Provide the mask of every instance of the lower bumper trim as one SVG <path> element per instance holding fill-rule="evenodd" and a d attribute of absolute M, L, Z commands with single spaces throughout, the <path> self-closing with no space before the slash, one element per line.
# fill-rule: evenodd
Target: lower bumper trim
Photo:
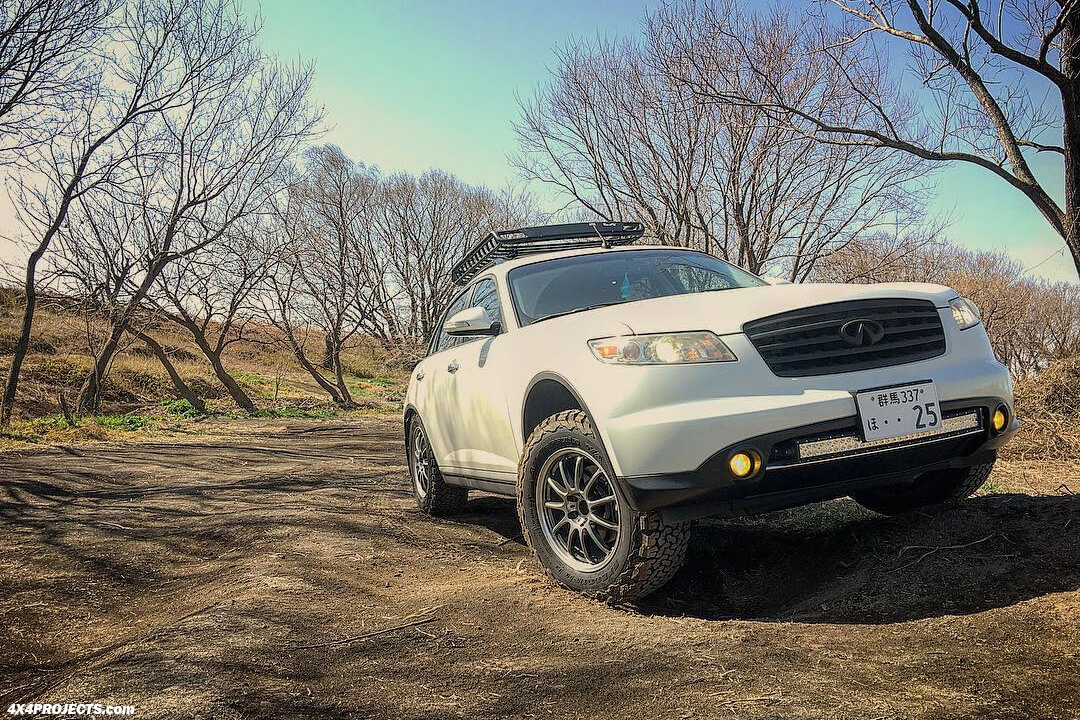
<path fill-rule="evenodd" d="M 854 417 L 804 426 L 745 440 L 717 452 L 694 471 L 620 478 L 631 505 L 639 511 L 657 511 L 670 522 L 713 516 L 762 512 L 840 497 L 857 488 L 911 481 L 924 472 L 965 467 L 994 461 L 997 451 L 1019 427 L 1016 419 L 1001 435 L 988 432 L 989 413 L 1003 401 L 999 398 L 975 398 L 942 403 L 943 418 L 956 419 L 939 434 L 877 446 L 861 443 L 853 450 L 800 460 L 797 442 L 804 445 L 835 438 L 858 437 L 858 421 Z M 749 481 L 732 477 L 725 458 L 737 448 L 751 448 L 768 460 L 764 471 Z M 973 416 L 978 426 L 970 428 Z"/>

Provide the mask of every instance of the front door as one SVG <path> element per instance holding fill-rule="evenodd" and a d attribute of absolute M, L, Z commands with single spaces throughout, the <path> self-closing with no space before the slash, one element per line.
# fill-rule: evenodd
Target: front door
<path fill-rule="evenodd" d="M 448 383 L 456 404 L 458 420 L 450 430 L 450 442 L 454 449 L 447 459 L 448 467 L 458 468 L 465 474 L 475 473 L 486 479 L 495 479 L 513 482 L 516 476 L 517 450 L 511 429 L 506 390 L 503 374 L 514 360 L 507 355 L 508 348 L 505 336 L 498 335 L 463 338 L 464 342 L 453 349 L 446 369 L 450 377 Z M 468 307 L 482 306 L 491 320 L 503 324 L 503 315 L 500 300 L 494 279 L 486 276 L 475 283 Z"/>

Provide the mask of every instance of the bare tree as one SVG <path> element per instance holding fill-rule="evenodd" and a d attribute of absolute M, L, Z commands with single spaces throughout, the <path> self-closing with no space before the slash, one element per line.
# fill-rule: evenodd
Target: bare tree
<path fill-rule="evenodd" d="M 187 331 L 239 408 L 250 413 L 256 410 L 255 403 L 226 369 L 223 355 L 228 347 L 248 339 L 245 335 L 255 317 L 253 309 L 253 294 L 262 287 L 281 249 L 273 240 L 274 236 L 258 226 L 259 217 L 237 225 L 217 242 L 178 258 L 159 274 L 156 288 L 148 295 L 147 303 L 152 305 L 157 313 L 168 317 Z"/>
<path fill-rule="evenodd" d="M 301 143 L 309 137 L 318 118 L 306 101 L 311 77 L 311 68 L 289 69 L 270 62 L 249 43 L 230 50 L 231 55 L 219 57 L 213 73 L 205 74 L 185 102 L 160 115 L 157 125 L 146 129 L 151 139 L 147 147 L 133 154 L 140 191 L 135 196 L 147 242 L 144 270 L 131 287 L 130 298 L 123 313 L 114 318 L 112 332 L 80 390 L 78 405 L 80 413 L 96 410 L 103 376 L 122 338 L 129 319 L 143 305 L 160 276 L 170 264 L 208 248 L 226 238 L 242 220 L 265 210 L 270 196 L 279 190 L 281 173 Z"/>
<path fill-rule="evenodd" d="M 648 44 L 640 46 L 629 43 L 578 45 L 563 53 L 551 84 L 525 105 L 518 131 L 524 152 L 516 163 L 527 178 L 555 185 L 564 195 L 606 219 L 629 216 L 643 219 L 658 242 L 700 248 L 755 271 L 783 271 L 792 279 L 804 279 L 822 257 L 860 235 L 874 232 L 884 225 L 921 219 L 923 199 L 916 180 L 925 173 L 917 159 L 893 157 L 873 148 L 824 146 L 791 129 L 787 122 L 746 103 L 721 102 L 703 96 L 685 82 L 688 64 L 670 48 L 677 47 L 686 17 L 676 12 L 663 10 L 648 20 Z M 836 89 L 815 99 L 841 115 L 862 101 L 853 93 Z M 776 24 L 769 40 L 780 53 L 794 31 Z M 788 85 L 799 83 L 807 68 L 796 63 L 784 68 Z M 752 21 L 732 7 L 726 18 L 733 30 Z"/>
<path fill-rule="evenodd" d="M 118 7 L 120 0 L 11 0 L 0 4 L 0 163 L 12 160 L 10 150 L 24 149 L 56 130 L 56 111 L 93 83 L 96 63 L 89 58 L 99 49 L 108 18 Z"/>
<path fill-rule="evenodd" d="M 351 408 L 354 404 L 341 361 L 341 353 L 358 333 L 386 335 L 386 320 L 393 320 L 393 298 L 389 296 L 385 278 L 385 254 L 373 230 L 374 205 L 377 200 L 379 178 L 376 171 L 348 158 L 338 147 L 329 145 L 312 148 L 305 154 L 306 170 L 280 199 L 277 229 L 284 239 L 284 248 L 275 273 L 271 274 L 265 310 L 266 317 L 280 329 L 284 343 L 304 368 L 341 408 Z M 307 341 L 312 329 L 322 336 L 323 361 L 309 359 Z M 332 381 L 321 374 L 320 365 L 334 373 Z"/>
<path fill-rule="evenodd" d="M 176 2 L 169 0 L 146 0 L 124 5 L 102 42 L 109 44 L 110 52 L 101 55 L 93 82 L 87 92 L 66 96 L 62 125 L 48 141 L 30 148 L 21 163 L 29 169 L 17 179 L 14 201 L 19 219 L 36 240 L 31 246 L 24 273 L 24 311 L 19 340 L 16 345 L 0 405 L 0 428 L 9 424 L 21 369 L 29 344 L 36 302 L 37 269 L 55 237 L 65 227 L 72 202 L 92 191 L 112 192 L 130 180 L 133 152 L 147 144 L 144 127 L 156 115 L 190 104 L 196 87 L 205 87 L 204 79 L 214 77 L 222 60 L 251 40 L 253 31 L 233 16 L 223 0 Z"/>
<path fill-rule="evenodd" d="M 692 94 L 668 83 L 639 47 L 627 42 L 572 45 L 559 53 L 551 84 L 539 90 L 533 99 L 522 103 L 522 116 L 516 127 L 523 152 L 513 160 L 526 179 L 552 186 L 567 199 L 603 219 L 640 218 L 660 243 L 714 250 L 717 204 L 706 188 L 716 120 L 704 105 L 693 101 Z"/>
<path fill-rule="evenodd" d="M 532 224 L 540 217 L 530 194 L 508 188 L 497 194 L 485 188 L 467 185 L 451 174 L 441 171 L 428 171 L 418 177 L 406 174 L 391 175 L 384 183 L 376 221 L 389 257 L 388 281 L 395 299 L 394 335 L 397 340 L 429 338 L 455 287 L 450 277 L 450 270 L 469 246 L 487 232 Z"/>
<path fill-rule="evenodd" d="M 758 22 L 750 35 L 728 27 L 729 3 L 688 4 L 680 11 L 685 21 L 673 51 L 689 69 L 682 78 L 698 95 L 762 108 L 817 140 L 835 145 L 890 149 L 929 161 L 966 163 L 985 169 L 1025 195 L 1065 241 L 1080 273 L 1080 11 L 1074 0 L 1003 0 L 985 5 L 977 0 L 818 0 L 817 22 L 798 21 L 805 30 L 790 48 L 814 70 L 808 86 L 813 94 L 841 82 L 862 98 L 864 111 L 853 117 L 823 111 L 799 101 L 759 41 L 768 25 Z M 1061 155 L 1064 162 L 1064 208 L 1031 168 L 1030 153 Z M 907 84 L 890 71 L 889 54 L 894 43 L 911 53 Z M 747 91 L 739 75 L 754 76 L 753 86 L 767 88 L 767 95 Z"/>
<path fill-rule="evenodd" d="M 208 411 L 204 401 L 182 377 L 170 358 L 167 350 L 147 331 L 136 326 L 129 328 L 130 332 L 142 341 L 162 365 L 181 398 L 187 401 L 199 415 L 206 415 Z"/>

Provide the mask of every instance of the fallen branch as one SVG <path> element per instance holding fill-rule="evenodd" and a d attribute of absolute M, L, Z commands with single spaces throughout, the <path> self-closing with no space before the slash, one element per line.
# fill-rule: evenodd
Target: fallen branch
<path fill-rule="evenodd" d="M 907 550 L 922 549 L 928 550 L 911 562 L 896 568 L 890 572 L 896 572 L 914 566 L 929 556 L 943 550 L 955 550 L 970 547 L 984 542 L 994 537 L 992 534 L 980 539 L 969 543 L 957 545 L 932 547 L 928 546 L 907 546 L 901 549 L 899 555 L 903 555 Z"/>
<path fill-rule="evenodd" d="M 436 620 L 438 616 L 430 616 L 388 628 L 334 641 L 305 645 L 291 646 L 286 649 L 291 650 L 312 649 L 317 648 L 336 646 L 365 640 L 400 630 L 427 624 Z"/>

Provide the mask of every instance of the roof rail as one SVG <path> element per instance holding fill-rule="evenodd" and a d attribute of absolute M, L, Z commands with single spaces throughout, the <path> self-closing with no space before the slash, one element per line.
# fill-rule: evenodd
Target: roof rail
<path fill-rule="evenodd" d="M 593 247 L 610 247 L 630 244 L 642 237 L 645 227 L 639 222 L 590 222 L 530 227 L 492 232 L 470 248 L 451 270 L 451 278 L 455 284 L 464 285 L 481 272 L 499 261 L 511 259 L 523 255 Z"/>

